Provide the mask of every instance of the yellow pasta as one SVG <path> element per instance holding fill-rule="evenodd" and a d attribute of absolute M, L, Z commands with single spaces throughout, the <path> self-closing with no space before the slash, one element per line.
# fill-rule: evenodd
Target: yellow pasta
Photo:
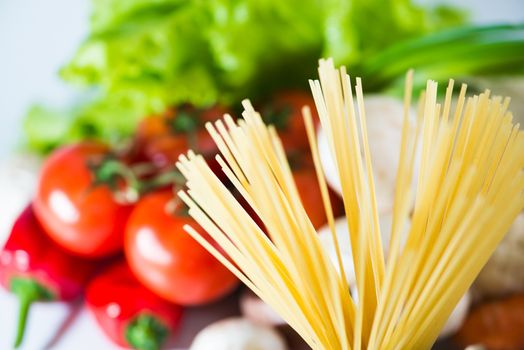
<path fill-rule="evenodd" d="M 351 296 L 343 270 L 326 183 L 320 165 L 311 114 L 307 108 L 303 111 L 324 205 L 335 243 L 340 274 L 321 246 L 315 230 L 302 206 L 282 145 L 272 126 L 266 126 L 248 101 L 243 101 L 244 117 L 236 122 L 229 116 L 207 127 L 221 152 L 217 159 L 227 177 L 264 223 L 268 237 L 209 168 L 202 157 L 191 152 L 181 157 L 177 165 L 187 180 L 187 190 L 178 194 L 188 206 L 190 214 L 225 251 L 227 258 L 190 226 L 185 228 L 188 232 L 286 320 L 313 349 L 429 349 L 449 316 L 524 205 L 524 135 L 512 121 L 511 113 L 507 111 L 509 100 L 491 96 L 489 91 L 466 99 L 466 87 L 462 86 L 455 109 L 451 108 L 453 81 L 449 83 L 442 106 L 437 100 L 437 83 L 428 81 L 425 93 L 421 96 L 415 126 L 410 119 L 412 72 L 407 74 L 404 105 L 405 109 L 394 205 L 389 249 L 386 257 L 381 237 L 370 152 L 361 80 L 357 79 L 354 89 L 344 68 L 335 69 L 332 60 L 320 60 L 319 80 L 309 81 L 322 126 L 328 136 L 330 149 L 338 169 L 354 261 L 358 294 L 358 301 Z M 412 180 L 419 148 L 420 164 L 415 187 Z M 411 221 L 406 238 L 402 236 L 409 217 Z"/>

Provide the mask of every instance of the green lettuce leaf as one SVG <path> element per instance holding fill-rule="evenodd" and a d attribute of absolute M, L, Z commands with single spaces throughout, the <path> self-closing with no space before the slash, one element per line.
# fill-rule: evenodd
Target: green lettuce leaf
<path fill-rule="evenodd" d="M 99 93 L 97 97 L 59 114 L 68 116 L 66 126 L 57 129 L 56 134 L 50 135 L 47 130 L 30 127 L 26 128 L 30 147 L 46 150 L 72 139 L 90 137 L 111 141 L 124 138 L 131 133 L 142 116 L 160 112 L 169 106 L 187 102 L 202 107 L 218 103 L 231 105 L 246 97 L 256 100 L 271 94 L 277 90 L 291 88 L 307 88 L 307 78 L 315 75 L 317 59 L 322 56 L 332 56 L 340 64 L 355 65 L 392 43 L 461 22 L 463 18 L 458 11 L 429 10 L 413 4 L 411 0 L 303 0 L 297 1 L 261 0 L 92 0 L 91 31 L 71 60 L 60 72 L 62 78 L 73 85 L 91 91 L 94 87 Z M 54 111 L 37 108 L 28 114 L 28 124 L 35 125 L 52 116 Z"/>

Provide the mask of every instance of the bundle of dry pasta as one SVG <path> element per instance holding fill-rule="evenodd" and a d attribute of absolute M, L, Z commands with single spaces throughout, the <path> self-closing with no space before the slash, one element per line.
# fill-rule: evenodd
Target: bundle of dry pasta
<path fill-rule="evenodd" d="M 338 252 L 339 273 L 321 247 L 315 230 L 302 207 L 281 143 L 272 126 L 265 126 L 259 114 L 245 100 L 243 118 L 236 122 L 229 116 L 207 127 L 222 152 L 217 159 L 228 178 L 265 224 L 262 230 L 208 167 L 202 157 L 191 153 L 181 157 L 178 166 L 187 180 L 187 192 L 181 191 L 178 196 L 190 207 L 189 213 L 224 251 L 218 250 L 193 228 L 186 227 L 187 231 L 285 319 L 313 349 L 429 349 L 454 307 L 470 285 L 524 204 L 524 135 L 512 122 L 512 116 L 507 110 L 509 100 L 490 96 L 489 91 L 466 99 L 463 85 L 453 113 L 451 106 L 453 82 L 449 83 L 443 105 L 437 103 L 437 83 L 430 81 L 420 100 L 416 125 L 410 123 L 409 108 L 411 104 L 411 73 L 407 76 L 403 133 L 397 180 L 393 220 L 387 257 L 383 252 L 366 124 L 361 81 L 357 78 L 354 98 L 350 79 L 344 69 L 336 70 L 331 60 L 320 60 L 319 79 L 310 83 L 323 128 L 329 136 L 330 148 L 340 176 L 357 281 L 358 298 L 351 296 Z M 306 108 L 304 114 L 320 186 L 335 243 L 336 239 L 327 188 L 319 162 L 311 116 Z M 421 160 L 416 182 L 412 177 L 419 142 Z"/>

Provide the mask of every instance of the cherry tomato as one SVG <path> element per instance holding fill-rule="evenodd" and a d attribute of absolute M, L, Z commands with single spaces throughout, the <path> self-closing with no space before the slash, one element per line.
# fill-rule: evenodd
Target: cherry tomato
<path fill-rule="evenodd" d="M 327 223 L 327 219 L 317 178 L 315 171 L 313 168 L 306 167 L 293 171 L 293 177 L 299 193 L 303 206 L 311 221 L 314 227 L 317 229 Z M 341 200 L 337 195 L 330 191 L 330 198 L 333 211 L 335 218 L 343 213 L 343 205 Z"/>
<path fill-rule="evenodd" d="M 172 191 L 164 190 L 151 193 L 146 196 L 139 202 L 131 215 L 126 229 L 125 246 L 125 253 L 129 264 L 133 272 L 142 283 L 158 295 L 172 302 L 182 305 L 199 305 L 214 301 L 224 296 L 230 292 L 239 284 L 235 276 L 210 254 L 183 229 L 184 225 L 188 224 L 198 229 L 196 222 L 185 213 L 185 209 L 180 202 L 175 202 Z"/>
<path fill-rule="evenodd" d="M 168 123 L 166 121 L 169 119 L 174 117 L 175 110 L 171 108 L 166 110 L 162 115 L 156 115 L 148 116 L 141 120 L 137 128 L 135 135 L 135 143 L 142 145 L 153 140 L 157 137 L 168 134 L 170 132 Z"/>
<path fill-rule="evenodd" d="M 168 167 L 174 166 L 180 154 L 186 153 L 189 148 L 205 156 L 210 161 L 218 151 L 214 142 L 204 126 L 207 121 L 214 121 L 222 117 L 228 110 L 221 106 L 215 106 L 204 109 L 200 109 L 186 104 L 167 111 L 161 116 L 154 116 L 145 118 L 139 125 L 135 139 L 136 148 L 140 159 L 150 161 L 161 169 Z"/>
<path fill-rule="evenodd" d="M 35 214 L 49 236 L 57 243 L 70 252 L 83 256 L 97 258 L 107 256 L 117 252 L 122 248 L 125 223 L 130 212 L 130 206 L 117 202 L 114 195 L 109 186 L 101 184 L 95 184 L 95 176 L 89 164 L 95 164 L 107 156 L 108 150 L 106 146 L 98 143 L 82 143 L 63 147 L 54 152 L 46 161 L 41 172 L 34 204 Z"/>
<path fill-rule="evenodd" d="M 310 93 L 299 91 L 287 91 L 279 94 L 272 99 L 270 104 L 262 109 L 262 114 L 266 123 L 275 125 L 284 147 L 287 152 L 305 151 L 309 150 L 309 144 L 306 130 L 302 114 L 302 107 L 306 105 L 310 107 L 315 124 L 318 124 L 318 118 L 313 98 Z"/>

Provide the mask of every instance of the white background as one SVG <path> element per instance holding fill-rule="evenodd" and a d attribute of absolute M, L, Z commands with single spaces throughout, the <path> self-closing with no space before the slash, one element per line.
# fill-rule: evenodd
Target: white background
<path fill-rule="evenodd" d="M 0 0 L 0 161 L 21 143 L 21 121 L 26 109 L 32 102 L 41 101 L 59 105 L 70 100 L 74 93 L 61 83 L 56 74 L 58 67 L 69 59 L 87 31 L 88 7 L 88 0 Z M 52 304 L 36 304 L 30 315 L 27 339 L 23 348 L 29 350 L 49 349 L 102 350 L 115 348 L 101 333 L 84 309 L 76 305 Z M 467 0 L 454 2 L 470 8 L 475 22 L 524 21 L 524 0 L 484 1 Z M 182 346 L 188 344 L 194 332 L 212 319 L 222 317 L 237 312 L 235 302 L 231 301 L 207 310 L 193 310 L 185 321 L 183 334 L 179 336 L 178 344 Z M 0 289 L 0 349 L 9 349 L 14 331 L 17 304 L 13 297 Z M 435 1 L 419 1 L 427 4 Z"/>
<path fill-rule="evenodd" d="M 75 49 L 87 32 L 88 8 L 89 1 L 83 0 L 0 0 L 0 159 L 16 145 L 20 144 L 21 120 L 27 108 L 32 102 L 41 101 L 58 104 L 69 99 L 72 92 L 59 80 L 56 73 L 59 67 L 71 57 Z"/>

